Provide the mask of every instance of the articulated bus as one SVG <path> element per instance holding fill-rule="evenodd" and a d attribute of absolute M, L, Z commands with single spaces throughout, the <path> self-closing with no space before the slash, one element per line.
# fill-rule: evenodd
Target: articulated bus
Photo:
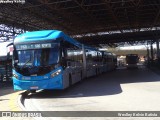
<path fill-rule="evenodd" d="M 27 32 L 20 35 L 15 38 L 13 44 L 14 48 L 13 55 L 13 75 L 12 79 L 13 79 L 14 90 L 27 90 L 31 92 L 35 92 L 36 90 L 43 89 L 64 89 L 80 81 L 85 78 L 100 74 L 107 71 L 115 69 L 115 56 L 111 53 L 103 52 L 91 47 L 86 46 L 71 38 L 65 34 L 61 31 L 53 30 L 44 30 L 42 31 Z"/>
<path fill-rule="evenodd" d="M 138 68 L 137 62 L 138 63 L 139 62 L 139 58 L 138 54 L 127 54 L 126 57 L 126 67 L 129 68 Z"/>

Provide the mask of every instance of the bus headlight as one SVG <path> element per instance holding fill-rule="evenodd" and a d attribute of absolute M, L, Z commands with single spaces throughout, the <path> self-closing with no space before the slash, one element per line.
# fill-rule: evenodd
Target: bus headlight
<path fill-rule="evenodd" d="M 52 78 L 60 74 L 61 73 L 61 69 L 60 69 L 55 72 L 51 74 L 51 78 Z"/>
<path fill-rule="evenodd" d="M 13 74 L 13 78 L 14 76 L 17 80 L 18 79 L 18 75 L 14 73 Z"/>

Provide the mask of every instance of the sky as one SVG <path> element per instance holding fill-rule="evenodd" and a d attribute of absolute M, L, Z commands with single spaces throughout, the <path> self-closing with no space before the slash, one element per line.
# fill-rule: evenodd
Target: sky
<path fill-rule="evenodd" d="M 7 50 L 6 46 L 11 42 L 4 42 L 0 43 L 0 56 L 6 56 L 7 54 Z"/>

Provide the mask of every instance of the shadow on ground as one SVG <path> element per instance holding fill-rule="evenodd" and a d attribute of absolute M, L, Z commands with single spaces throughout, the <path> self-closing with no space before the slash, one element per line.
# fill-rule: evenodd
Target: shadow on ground
<path fill-rule="evenodd" d="M 12 81 L 4 81 L 2 82 L 1 80 L 0 85 L 0 96 L 1 96 L 13 93 L 15 92 L 13 89 L 13 85 Z M 0 100 L 1 102 L 1 98 Z"/>
<path fill-rule="evenodd" d="M 119 84 L 129 83 L 133 83 L 148 82 L 155 82 L 160 81 L 160 75 L 159 77 L 160 73 L 159 75 L 154 73 L 153 71 L 149 69 L 142 65 L 137 69 L 127 69 L 125 68 L 119 69 L 118 74 L 116 74 L 119 78 L 120 79 L 116 79 L 121 83 Z"/>
<path fill-rule="evenodd" d="M 71 87 L 66 89 L 67 90 L 44 90 L 38 93 L 30 95 L 29 97 L 38 98 L 56 98 L 63 97 L 67 98 L 76 97 L 82 97 L 99 96 L 112 95 L 121 93 L 122 91 L 120 84 L 120 82 L 114 80 L 116 76 L 112 78 L 113 72 L 108 72 L 110 73 L 104 74 L 87 79 L 86 79 L 81 82 L 76 84 Z"/>
<path fill-rule="evenodd" d="M 59 98 L 66 97 L 64 98 L 81 97 L 100 96 L 112 95 L 121 93 L 123 91 L 121 87 L 121 84 L 137 83 L 144 82 L 153 82 L 160 81 L 160 76 L 156 75 L 157 74 L 153 75 L 154 73 L 148 69 L 143 66 L 140 66 L 139 69 L 131 69 L 129 70 L 124 67 L 120 68 L 119 68 L 115 71 L 110 72 L 97 76 L 87 79 L 80 83 L 78 83 L 69 88 L 65 90 L 44 90 L 38 93 L 27 96 L 30 97 L 39 99 L 50 98 Z"/>

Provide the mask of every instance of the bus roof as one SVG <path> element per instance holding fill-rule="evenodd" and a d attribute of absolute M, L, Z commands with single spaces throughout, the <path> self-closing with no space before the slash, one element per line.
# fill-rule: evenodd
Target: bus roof
<path fill-rule="evenodd" d="M 51 41 L 58 39 L 58 38 L 62 38 L 66 41 L 70 43 L 75 45 L 76 46 L 80 48 L 82 48 L 82 44 L 81 43 L 77 41 L 65 34 L 61 31 L 57 30 L 43 30 L 41 31 L 36 31 L 28 32 L 18 35 L 14 40 L 14 44 L 24 43 L 31 42 L 41 41 L 48 40 L 53 40 Z M 85 45 L 85 49 L 93 50 L 98 51 L 98 50 L 92 47 L 86 46 Z"/>
<path fill-rule="evenodd" d="M 138 54 L 128 54 L 125 56 L 138 56 Z"/>
<path fill-rule="evenodd" d="M 112 55 L 114 54 L 108 51 L 106 51 L 100 50 L 103 52 L 107 55 Z"/>

